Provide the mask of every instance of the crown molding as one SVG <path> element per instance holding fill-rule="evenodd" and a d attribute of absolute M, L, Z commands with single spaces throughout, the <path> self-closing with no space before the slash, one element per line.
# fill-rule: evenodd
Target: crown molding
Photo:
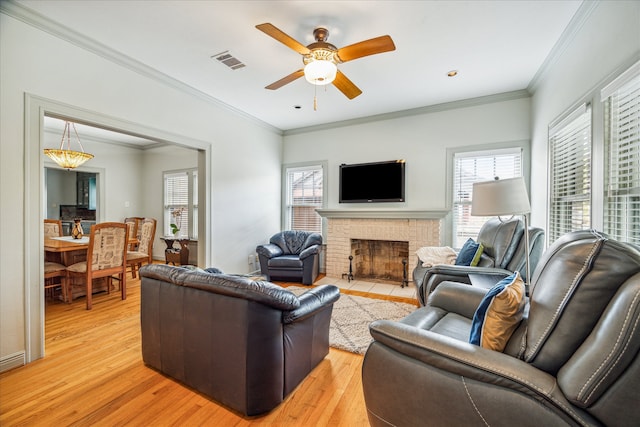
<path fill-rule="evenodd" d="M 282 130 L 271 125 L 191 86 L 169 76 L 139 61 L 110 48 L 67 27 L 53 21 L 41 14 L 13 0 L 1 0 L 0 5 L 0 12 L 16 19 L 26 24 L 50 34 L 58 38 L 97 55 L 109 61 L 182 92 L 192 96 L 242 117 L 263 128 L 282 136 Z"/>
<path fill-rule="evenodd" d="M 121 141 L 117 141 L 113 139 L 84 134 L 82 136 L 82 141 L 88 141 L 94 143 L 114 145 L 142 151 L 172 145 L 166 142 L 151 141 L 152 143 L 144 145 Z M 56 129 L 51 129 L 45 128 L 43 132 L 54 137 L 61 138 L 63 137 L 63 131 Z"/>
<path fill-rule="evenodd" d="M 461 100 L 410 109 L 353 119 L 305 127 L 286 130 L 283 133 L 284 136 L 293 135 L 348 126 L 363 124 L 413 116 L 433 113 L 494 103 L 525 98 L 529 98 L 531 95 L 526 89 L 516 91 L 508 92 Z"/>
<path fill-rule="evenodd" d="M 551 70 L 551 69 L 557 62 L 574 39 L 576 35 L 582 28 L 590 17 L 595 9 L 599 6 L 600 1 L 590 1 L 584 0 L 565 29 L 547 57 L 532 79 L 527 88 L 528 92 L 534 94 L 541 82 Z"/>

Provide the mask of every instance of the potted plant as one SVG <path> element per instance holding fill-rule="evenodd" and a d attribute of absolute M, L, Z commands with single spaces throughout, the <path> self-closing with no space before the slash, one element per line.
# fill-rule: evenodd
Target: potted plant
<path fill-rule="evenodd" d="M 174 222 L 170 224 L 171 231 L 175 238 L 177 236 L 181 229 L 182 223 L 182 217 L 184 213 L 186 210 L 186 208 L 182 207 L 178 208 L 176 208 L 172 210 L 171 214 L 174 219 Z"/>

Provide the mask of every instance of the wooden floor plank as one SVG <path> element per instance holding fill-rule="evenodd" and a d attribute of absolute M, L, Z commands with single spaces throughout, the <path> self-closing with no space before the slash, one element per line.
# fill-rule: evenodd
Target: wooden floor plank
<path fill-rule="evenodd" d="M 92 310 L 86 311 L 84 298 L 77 299 L 71 304 L 48 300 L 46 305 L 45 338 L 46 357 L 28 365 L 0 374 L 0 426 L 113 426 L 117 425 L 140 426 L 211 426 L 298 426 L 368 426 L 361 384 L 362 356 L 334 349 L 287 398 L 282 404 L 264 416 L 247 418 L 145 366 L 141 356 L 140 327 L 140 280 L 127 279 L 127 300 L 121 300 L 118 292 L 95 296 Z M 380 297 L 414 304 L 415 300 L 393 297 Z M 279 283 L 284 286 L 300 284 Z M 357 295 L 364 293 L 343 291 Z"/>

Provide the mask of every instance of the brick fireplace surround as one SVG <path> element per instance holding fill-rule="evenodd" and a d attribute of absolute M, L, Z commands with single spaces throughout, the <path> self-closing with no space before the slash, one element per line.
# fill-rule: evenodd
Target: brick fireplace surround
<path fill-rule="evenodd" d="M 327 232 L 325 262 L 325 273 L 327 277 L 340 278 L 349 271 L 349 257 L 352 253 L 351 239 L 399 241 L 404 241 L 408 242 L 409 255 L 408 260 L 408 280 L 411 281 L 411 273 L 415 267 L 417 258 L 415 253 L 418 248 L 425 246 L 441 246 L 441 230 L 446 211 L 358 210 L 334 210 L 322 209 L 317 211 L 322 217 L 327 218 Z"/>

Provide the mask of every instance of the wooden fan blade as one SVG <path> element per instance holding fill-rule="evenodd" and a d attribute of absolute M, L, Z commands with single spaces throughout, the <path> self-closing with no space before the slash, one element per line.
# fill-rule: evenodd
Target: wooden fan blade
<path fill-rule="evenodd" d="M 363 92 L 352 82 L 338 69 L 336 77 L 332 83 L 338 89 L 346 96 L 350 99 L 352 99 L 360 95 Z"/>
<path fill-rule="evenodd" d="M 275 90 L 289 83 L 290 83 L 304 75 L 304 70 L 300 69 L 281 79 L 267 86 L 266 85 L 266 89 Z"/>
<path fill-rule="evenodd" d="M 256 28 L 268 35 L 284 44 L 290 48 L 294 50 L 303 55 L 309 54 L 311 52 L 308 48 L 277 28 L 273 25 L 269 23 L 265 23 L 257 25 L 256 24 Z"/>
<path fill-rule="evenodd" d="M 395 45 L 390 36 L 386 35 L 356 43 L 339 49 L 338 48 L 337 55 L 340 61 L 341 62 L 345 62 L 371 55 L 395 50 Z"/>

